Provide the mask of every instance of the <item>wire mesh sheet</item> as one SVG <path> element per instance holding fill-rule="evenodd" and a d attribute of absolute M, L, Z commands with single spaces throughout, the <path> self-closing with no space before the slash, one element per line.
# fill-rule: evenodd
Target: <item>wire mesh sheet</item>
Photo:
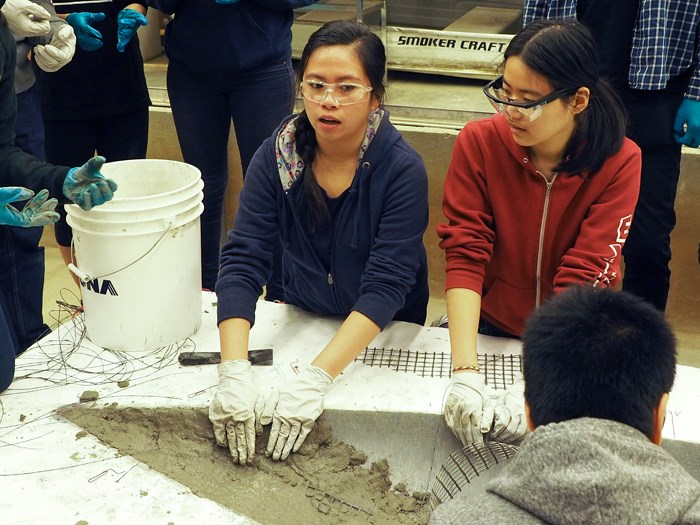
<path fill-rule="evenodd" d="M 397 372 L 404 372 L 415 373 L 422 377 L 450 377 L 452 368 L 451 358 L 450 354 L 444 353 L 422 352 L 390 348 L 371 348 L 367 347 L 354 361 L 373 367 L 388 368 Z M 521 355 L 491 354 L 478 354 L 478 360 L 481 372 L 485 377 L 486 384 L 497 390 L 504 390 L 518 379 L 522 371 Z"/>
<path fill-rule="evenodd" d="M 431 509 L 435 509 L 438 505 L 452 499 L 455 495 L 464 490 L 468 490 L 468 486 L 475 483 L 477 479 L 482 482 L 487 478 L 492 478 L 496 471 L 496 466 L 501 465 L 514 456 L 518 450 L 517 446 L 496 442 L 487 442 L 480 444 L 473 444 L 463 447 L 452 454 L 441 467 L 432 485 L 430 499 Z"/>

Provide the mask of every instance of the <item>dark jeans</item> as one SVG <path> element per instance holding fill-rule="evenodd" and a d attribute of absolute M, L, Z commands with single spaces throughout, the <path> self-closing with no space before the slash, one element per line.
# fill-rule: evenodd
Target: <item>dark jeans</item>
<path fill-rule="evenodd" d="M 234 127 L 244 175 L 254 153 L 266 138 L 270 136 L 282 119 L 291 113 L 293 101 L 293 74 L 290 61 L 276 63 L 245 72 L 222 72 L 206 74 L 191 71 L 171 60 L 167 73 L 167 87 L 177 133 L 184 160 L 200 169 L 204 183 L 204 211 L 201 217 L 202 275 L 202 287 L 214 290 L 218 275 L 223 206 L 228 177 L 228 139 L 232 119 Z M 267 299 L 282 299 L 281 258 L 281 243 L 278 242 L 273 265 L 273 275 L 267 286 Z"/>
<path fill-rule="evenodd" d="M 509 333 L 499 328 L 483 318 L 480 318 L 478 329 L 478 333 L 482 335 L 519 339 L 519 337 L 515 335 Z"/>
<path fill-rule="evenodd" d="M 127 113 L 92 119 L 45 121 L 46 157 L 48 163 L 78 168 L 96 153 L 105 157 L 108 162 L 133 159 L 142 159 L 146 157 L 148 141 L 148 128 L 149 118 L 148 107 Z M 71 245 L 72 235 L 71 230 L 65 221 L 65 209 L 60 205 L 57 209 L 62 217 L 55 225 L 55 233 L 58 244 L 66 247 Z"/>
<path fill-rule="evenodd" d="M 43 231 L 42 227 L 27 228 L 0 226 L 0 293 L 4 320 L 0 324 L 0 354 L 14 359 L 15 355 L 25 350 L 49 330 L 48 326 L 44 324 L 42 309 L 43 304 L 44 262 L 44 248 L 39 246 Z M 43 161 L 44 132 L 38 88 L 33 87 L 17 95 L 17 116 L 15 124 L 15 145 Z M 0 365 L 0 387 L 2 385 L 7 366 L 4 361 Z"/>
<path fill-rule="evenodd" d="M 627 89 L 619 91 L 629 115 L 630 121 L 628 136 L 640 146 L 642 153 L 641 189 L 628 238 L 623 248 L 625 266 L 622 289 L 645 299 L 661 311 L 665 310 L 670 286 L 671 234 L 676 222 L 674 207 L 680 171 L 681 147 L 673 138 L 673 123 L 687 83 L 687 78 L 678 77 L 674 84 L 662 91 L 644 91 Z"/>
<path fill-rule="evenodd" d="M 10 317 L 7 305 L 7 300 L 2 290 L 0 290 L 0 393 L 8 388 L 13 379 L 15 369 L 16 341 L 14 337 L 14 332 L 11 325 L 8 321 Z"/>

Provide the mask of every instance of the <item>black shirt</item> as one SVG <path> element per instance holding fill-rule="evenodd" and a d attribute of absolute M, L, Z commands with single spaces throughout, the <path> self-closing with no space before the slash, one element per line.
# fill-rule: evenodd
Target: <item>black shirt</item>
<path fill-rule="evenodd" d="M 602 77 L 610 81 L 617 87 L 629 87 L 628 75 L 634 30 L 641 0 L 577 0 L 577 19 L 586 25 L 592 32 L 597 46 L 600 59 L 600 73 Z"/>

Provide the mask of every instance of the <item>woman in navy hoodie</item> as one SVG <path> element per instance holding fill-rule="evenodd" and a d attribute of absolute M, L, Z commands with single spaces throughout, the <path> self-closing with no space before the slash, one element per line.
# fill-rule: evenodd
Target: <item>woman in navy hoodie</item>
<path fill-rule="evenodd" d="M 248 333 L 254 321 L 256 302 L 270 276 L 274 235 L 279 232 L 283 243 L 284 301 L 316 314 L 346 317 L 337 333 L 311 364 L 300 365 L 298 375 L 281 386 L 266 453 L 277 461 L 298 450 L 323 408 L 323 396 L 335 378 L 392 319 L 424 324 L 428 299 L 426 254 L 422 239 L 428 223 L 428 177 L 422 159 L 402 138 L 381 106 L 384 91 L 385 51 L 381 40 L 363 25 L 353 21 L 333 21 L 316 30 L 305 47 L 297 72 L 305 111 L 284 121 L 253 157 L 241 192 L 239 209 L 221 256 L 221 269 L 216 289 L 222 362 L 219 366 L 219 385 L 209 411 L 218 444 L 230 448 L 235 462 L 246 463 L 254 456 L 257 391 L 252 383 L 247 353 Z"/>
<path fill-rule="evenodd" d="M 167 88 L 175 125 L 184 160 L 200 169 L 204 183 L 204 211 L 201 217 L 202 287 L 213 290 L 218 276 L 223 205 L 228 179 L 228 148 L 229 130 L 233 122 L 244 177 L 253 154 L 284 118 L 292 112 L 294 84 L 291 57 L 293 10 L 312 4 L 318 0 L 147 0 L 150 6 L 175 17 L 166 26 L 164 46 L 168 59 Z M 276 247 L 275 272 L 266 289 L 268 300 L 282 299 L 278 243 Z"/>

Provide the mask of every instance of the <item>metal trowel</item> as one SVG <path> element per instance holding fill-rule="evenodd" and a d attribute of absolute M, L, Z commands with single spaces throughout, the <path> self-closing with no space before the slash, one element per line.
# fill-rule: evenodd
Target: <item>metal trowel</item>
<path fill-rule="evenodd" d="M 220 363 L 221 359 L 221 352 L 183 352 L 178 355 L 178 360 L 181 365 L 186 366 L 214 364 Z M 273 364 L 273 351 L 270 347 L 263 349 L 253 349 L 248 351 L 248 359 L 252 365 L 263 366 L 269 366 Z"/>

